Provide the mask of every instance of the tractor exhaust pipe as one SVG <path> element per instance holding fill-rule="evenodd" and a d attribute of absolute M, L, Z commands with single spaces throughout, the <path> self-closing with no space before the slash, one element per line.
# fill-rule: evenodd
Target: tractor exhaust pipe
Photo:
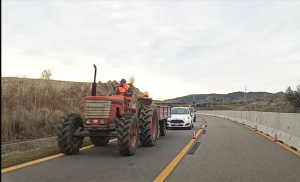
<path fill-rule="evenodd" d="M 96 96 L 96 85 L 97 87 L 96 82 L 96 78 L 97 68 L 95 64 L 93 64 L 95 70 L 94 73 L 94 82 L 92 84 L 92 96 Z"/>

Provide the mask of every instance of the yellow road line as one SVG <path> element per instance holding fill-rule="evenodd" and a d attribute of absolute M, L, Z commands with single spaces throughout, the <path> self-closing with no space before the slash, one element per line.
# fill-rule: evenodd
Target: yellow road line
<path fill-rule="evenodd" d="M 1 169 L 1 173 L 4 173 L 14 170 L 25 167 L 39 163 L 53 159 L 64 156 L 66 154 L 61 153 L 51 156 L 35 160 L 28 162 L 18 165 L 10 167 L 3 169 Z M 94 145 L 90 145 L 80 148 L 80 151 L 88 149 L 94 147 Z M 113 142 L 117 140 L 118 139 L 113 139 L 108 142 Z"/>
<path fill-rule="evenodd" d="M 161 182 L 165 180 L 172 171 L 177 165 L 187 152 L 190 148 L 201 133 L 205 127 L 205 124 L 202 124 L 202 126 L 198 131 L 196 135 L 196 139 L 191 139 L 189 142 L 183 149 L 173 160 L 159 175 L 153 182 Z"/>

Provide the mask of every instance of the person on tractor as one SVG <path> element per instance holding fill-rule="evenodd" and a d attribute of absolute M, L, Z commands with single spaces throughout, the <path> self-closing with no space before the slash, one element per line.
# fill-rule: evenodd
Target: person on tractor
<path fill-rule="evenodd" d="M 133 87 L 129 87 L 131 86 L 127 84 L 125 79 L 123 79 L 125 78 L 121 79 L 119 87 L 117 91 L 118 96 L 120 94 L 121 94 L 125 96 L 130 102 L 132 101 L 132 97 L 134 93 L 133 89 L 131 88 Z"/>

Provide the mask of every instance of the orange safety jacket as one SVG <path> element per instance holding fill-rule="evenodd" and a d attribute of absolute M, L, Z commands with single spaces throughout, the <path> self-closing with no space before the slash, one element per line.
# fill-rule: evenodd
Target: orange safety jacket
<path fill-rule="evenodd" d="M 119 87 L 119 91 L 121 95 L 122 94 L 123 95 L 131 101 L 132 101 L 132 95 L 128 96 L 129 95 L 124 95 L 124 93 L 127 93 L 125 92 L 132 94 L 130 86 L 128 84 L 124 83 L 122 87 Z"/>

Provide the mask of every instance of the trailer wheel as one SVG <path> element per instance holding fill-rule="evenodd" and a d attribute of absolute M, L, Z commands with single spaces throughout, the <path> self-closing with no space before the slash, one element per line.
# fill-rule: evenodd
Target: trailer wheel
<path fill-rule="evenodd" d="M 96 146 L 104 146 L 108 144 L 109 142 L 110 141 L 105 138 L 107 137 L 90 137 L 90 139 L 91 143 L 92 143 Z"/>
<path fill-rule="evenodd" d="M 154 146 L 157 140 L 158 131 L 159 129 L 158 116 L 156 108 L 152 106 L 145 105 L 141 110 L 139 120 L 139 125 L 140 135 L 139 133 L 140 142 L 143 147 L 147 147 Z"/>
<path fill-rule="evenodd" d="M 165 136 L 166 134 L 167 126 L 166 125 L 166 121 L 164 120 L 162 121 L 160 121 L 160 132 L 161 136 Z"/>
<path fill-rule="evenodd" d="M 138 120 L 136 116 L 132 113 L 127 113 L 121 117 L 117 127 L 117 136 L 118 140 L 117 142 L 119 150 L 119 153 L 123 156 L 129 156 L 134 155 L 138 146 Z"/>
<path fill-rule="evenodd" d="M 81 148 L 83 141 L 84 137 L 73 137 L 73 133 L 78 130 L 83 129 L 83 121 L 80 115 L 72 113 L 66 116 L 64 116 L 59 124 L 58 128 L 57 137 L 58 145 L 60 152 L 61 152 L 67 155 L 71 155 L 75 154 L 79 152 L 79 148 Z"/>
<path fill-rule="evenodd" d="M 161 135 L 160 132 L 160 129 L 158 129 L 157 132 L 158 132 L 157 137 L 157 139 L 158 141 Z"/>

